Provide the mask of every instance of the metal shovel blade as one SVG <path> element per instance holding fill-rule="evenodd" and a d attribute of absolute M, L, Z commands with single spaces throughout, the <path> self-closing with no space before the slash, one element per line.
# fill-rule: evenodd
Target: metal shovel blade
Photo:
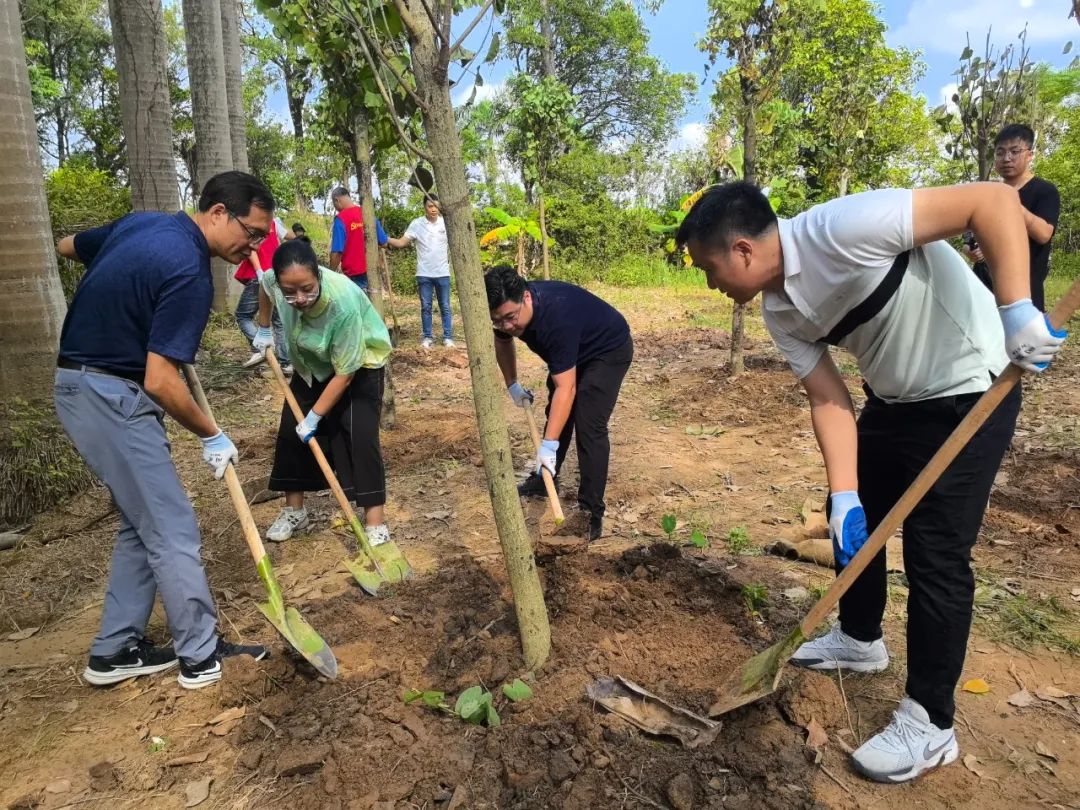
<path fill-rule="evenodd" d="M 771 693 L 776 689 L 783 667 L 801 643 L 805 640 L 801 627 L 797 626 L 785 639 L 749 659 L 738 669 L 734 671 L 720 687 L 718 698 L 709 710 L 709 717 L 715 717 L 757 700 Z"/>
<path fill-rule="evenodd" d="M 372 547 L 372 554 L 379 563 L 388 582 L 401 582 L 411 576 L 412 570 L 406 558 L 393 541 L 388 541 Z"/>
<path fill-rule="evenodd" d="M 376 568 L 372 560 L 362 553 L 355 558 L 343 560 L 344 564 L 364 592 L 372 596 L 377 596 L 381 585 L 385 580 Z"/>
<path fill-rule="evenodd" d="M 335 656 L 327 644 L 294 607 L 285 607 L 280 587 L 268 556 L 264 556 L 257 565 L 258 573 L 267 590 L 268 602 L 258 604 L 259 609 L 292 647 L 298 652 L 321 674 L 332 679 L 337 677 L 338 668 Z"/>

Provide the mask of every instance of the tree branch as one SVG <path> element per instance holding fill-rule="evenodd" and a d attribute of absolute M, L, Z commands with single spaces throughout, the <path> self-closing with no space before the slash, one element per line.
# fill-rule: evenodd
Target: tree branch
<path fill-rule="evenodd" d="M 493 4 L 494 0 L 486 0 L 475 18 L 470 23 L 455 43 L 450 48 L 450 58 L 460 48 L 465 40 L 487 13 Z"/>
<path fill-rule="evenodd" d="M 406 0 L 394 0 L 395 5 L 404 25 L 413 36 L 418 36 L 418 29 L 416 20 L 412 12 L 408 6 Z M 372 0 L 366 0 L 369 4 Z"/>
<path fill-rule="evenodd" d="M 351 23 L 360 35 L 360 43 L 370 64 L 376 81 L 382 90 L 381 76 L 372 54 L 372 50 L 376 51 L 382 63 L 393 76 L 409 98 L 414 102 L 421 111 L 427 111 L 427 105 L 406 82 L 404 77 L 394 66 L 390 58 L 382 49 L 381 45 L 373 34 L 369 35 L 362 21 L 358 19 L 350 3 L 346 2 L 342 4 L 349 16 L 345 23 Z M 393 118 L 394 105 L 388 101 L 388 106 Z M 373 32 L 375 25 L 374 18 L 370 17 Z M 365 4 L 367 8 L 370 16 L 370 4 Z"/>

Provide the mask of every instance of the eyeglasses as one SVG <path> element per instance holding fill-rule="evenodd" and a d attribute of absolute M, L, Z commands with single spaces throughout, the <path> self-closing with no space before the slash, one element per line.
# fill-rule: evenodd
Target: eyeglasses
<path fill-rule="evenodd" d="M 316 286 L 314 290 L 307 292 L 299 291 L 295 293 L 287 294 L 283 294 L 284 300 L 290 304 L 304 303 L 318 299 L 321 292 L 321 286 Z"/>
<path fill-rule="evenodd" d="M 269 234 L 255 230 L 247 226 L 244 222 L 240 220 L 238 215 L 230 210 L 226 209 L 230 218 L 236 221 L 244 231 L 248 239 L 249 244 L 256 247 L 266 240 Z"/>
<path fill-rule="evenodd" d="M 1026 152 L 1031 151 L 1030 149 L 1017 147 L 1018 148 L 1007 149 L 997 149 L 993 152 L 996 159 L 1004 159 L 1006 156 L 1012 159 L 1016 159 Z"/>
<path fill-rule="evenodd" d="M 519 304 L 516 310 L 512 314 L 499 317 L 491 317 L 492 324 L 497 327 L 504 326 L 509 326 L 514 324 L 520 315 L 524 305 L 524 299 Z"/>

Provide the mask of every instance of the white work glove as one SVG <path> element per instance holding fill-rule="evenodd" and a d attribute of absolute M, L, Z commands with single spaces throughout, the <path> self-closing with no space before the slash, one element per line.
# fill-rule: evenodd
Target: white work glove
<path fill-rule="evenodd" d="M 236 464 L 238 457 L 238 453 L 234 444 L 220 429 L 217 434 L 208 438 L 200 438 L 203 445 L 203 459 L 214 471 L 215 479 L 221 479 L 230 463 Z"/>
<path fill-rule="evenodd" d="M 831 493 L 829 500 L 829 531 L 833 546 L 834 558 L 841 567 L 845 567 L 868 540 L 868 530 L 865 512 L 857 493 L 853 491 Z"/>
<path fill-rule="evenodd" d="M 546 468 L 554 478 L 556 474 L 556 455 L 560 443 L 556 440 L 548 440 L 546 439 L 542 441 L 536 457 L 536 473 L 540 474 L 542 468 Z"/>
<path fill-rule="evenodd" d="M 303 420 L 296 426 L 296 432 L 301 441 L 307 443 L 315 433 L 322 417 L 313 410 L 310 410 Z"/>
<path fill-rule="evenodd" d="M 1007 353 L 1013 363 L 1028 371 L 1040 372 L 1046 369 L 1059 350 L 1067 335 L 1066 331 L 1053 329 L 1047 317 L 1033 305 L 1029 297 L 998 308 L 1004 329 Z"/>
<path fill-rule="evenodd" d="M 259 326 L 255 335 L 252 340 L 253 349 L 257 352 L 265 353 L 266 349 L 274 347 L 274 340 L 272 331 L 270 327 L 265 327 Z"/>
<path fill-rule="evenodd" d="M 515 381 L 507 389 L 509 394 L 516 405 L 523 408 L 530 407 L 533 403 L 533 395 L 531 391 L 523 387 L 520 383 Z"/>

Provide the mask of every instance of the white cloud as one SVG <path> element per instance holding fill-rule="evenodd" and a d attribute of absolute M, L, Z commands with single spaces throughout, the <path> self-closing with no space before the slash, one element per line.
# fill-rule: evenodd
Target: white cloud
<path fill-rule="evenodd" d="M 950 113 L 955 113 L 958 109 L 956 105 L 952 102 L 952 96 L 958 91 L 958 83 L 952 82 L 941 87 L 939 91 L 940 99 L 940 103 L 946 106 L 946 110 Z"/>
<path fill-rule="evenodd" d="M 992 29 L 992 40 L 1000 47 L 1013 41 L 1027 23 L 1029 44 L 1056 43 L 1064 44 L 1075 33 L 1075 27 L 1069 19 L 1067 5 L 1056 0 L 953 0 L 944 4 L 941 0 L 913 0 L 905 22 L 889 33 L 888 41 L 895 46 L 914 47 L 957 55 L 962 51 L 969 31 L 976 51 L 982 47 L 987 29 Z"/>
<path fill-rule="evenodd" d="M 700 122 L 691 122 L 681 127 L 678 134 L 669 144 L 670 151 L 680 151 L 688 149 L 699 149 L 706 143 L 707 137 L 707 131 L 705 125 Z"/>

